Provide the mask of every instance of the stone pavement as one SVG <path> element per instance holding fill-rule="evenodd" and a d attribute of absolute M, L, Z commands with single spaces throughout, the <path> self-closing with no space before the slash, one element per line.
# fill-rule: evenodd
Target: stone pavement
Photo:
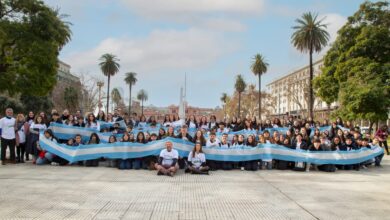
<path fill-rule="evenodd" d="M 153 171 L 120 170 L 103 167 L 93 168 L 73 166 L 60 167 L 56 166 L 35 166 L 30 163 L 13 165 L 0 166 L 0 219 L 167 219 L 171 220 L 178 219 L 390 219 L 390 157 L 386 156 L 382 168 L 371 168 L 359 171 L 339 171 L 335 173 L 313 172 L 306 173 L 274 170 L 270 171 L 216 171 L 207 176 L 184 174 L 182 170 L 175 177 L 159 176 Z"/>

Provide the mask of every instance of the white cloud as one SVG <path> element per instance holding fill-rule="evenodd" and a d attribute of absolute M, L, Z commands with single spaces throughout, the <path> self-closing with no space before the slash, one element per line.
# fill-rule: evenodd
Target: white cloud
<path fill-rule="evenodd" d="M 154 21 L 166 21 L 174 23 L 189 25 L 193 27 L 204 28 L 222 31 L 243 31 L 247 29 L 242 22 L 242 18 L 246 18 L 252 16 L 256 16 L 260 15 L 264 7 L 264 0 L 215 0 L 211 1 L 207 0 L 155 0 L 152 4 L 148 1 L 140 0 L 122 0 L 122 3 L 127 6 L 129 10 L 141 17 Z"/>
<path fill-rule="evenodd" d="M 329 42 L 331 43 L 334 42 L 337 37 L 337 31 L 346 23 L 347 19 L 347 18 L 341 15 L 337 14 L 324 14 L 319 16 L 320 20 L 321 19 L 325 18 L 323 22 L 328 25 L 327 28 L 327 30 L 330 36 Z"/>
<path fill-rule="evenodd" d="M 183 74 L 187 71 L 200 71 L 206 69 L 214 64 L 223 56 L 231 54 L 238 49 L 239 43 L 234 40 L 228 40 L 218 33 L 206 30 L 194 29 L 183 30 L 185 31 L 169 30 L 156 30 L 152 32 L 145 38 L 131 38 L 127 37 L 117 38 L 109 38 L 102 41 L 94 48 L 86 51 L 77 52 L 63 56 L 63 60 L 72 65 L 72 72 L 88 72 L 101 78 L 102 75 L 98 65 L 101 55 L 107 53 L 115 54 L 120 60 L 119 62 L 121 66 L 118 76 L 113 77 L 111 87 L 128 88 L 123 80 L 125 72 L 131 71 L 138 72 L 139 82 L 153 82 L 153 84 L 169 79 L 169 83 L 164 86 L 178 86 L 178 82 L 183 80 Z M 142 83 L 139 83 L 140 86 L 148 86 Z M 126 95 L 128 96 L 126 88 Z M 158 87 L 158 85 L 152 87 Z"/>

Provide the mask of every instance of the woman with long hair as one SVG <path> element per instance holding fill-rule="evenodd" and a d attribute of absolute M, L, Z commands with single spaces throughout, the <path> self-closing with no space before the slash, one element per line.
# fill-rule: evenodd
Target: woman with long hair
<path fill-rule="evenodd" d="M 98 135 L 96 134 L 98 133 L 92 133 L 90 136 L 89 140 L 87 144 L 89 145 L 94 144 L 98 144 L 100 143 L 100 139 Z M 85 166 L 90 167 L 97 167 L 99 164 L 99 159 L 93 159 L 85 161 Z M 78 163 L 81 164 L 82 166 L 82 163 Z"/>
<path fill-rule="evenodd" d="M 209 168 L 206 164 L 206 159 L 205 155 L 202 150 L 202 146 L 200 142 L 196 142 L 196 143 L 192 151 L 189 153 L 188 158 L 188 171 L 192 174 L 208 174 Z"/>

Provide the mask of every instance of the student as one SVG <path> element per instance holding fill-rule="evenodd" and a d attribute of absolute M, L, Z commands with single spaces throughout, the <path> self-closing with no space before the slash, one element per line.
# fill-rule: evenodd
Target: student
<path fill-rule="evenodd" d="M 127 169 L 131 169 L 132 167 L 132 163 L 131 159 L 119 159 L 118 162 L 118 169 L 122 169 L 120 170 Z M 121 142 L 125 143 L 129 143 L 130 141 L 130 137 L 129 133 L 125 132 L 122 137 Z"/>
<path fill-rule="evenodd" d="M 100 130 L 100 123 L 98 122 L 97 121 L 94 115 L 95 114 L 89 113 L 91 114 L 88 114 L 86 125 L 85 127 L 94 129 L 99 132 Z"/>
<path fill-rule="evenodd" d="M 196 142 L 196 143 L 192 151 L 189 153 L 188 158 L 188 169 L 191 174 L 209 174 L 209 168 L 206 164 L 206 159 L 205 155 L 202 150 L 202 147 L 200 142 Z"/>
<path fill-rule="evenodd" d="M 1 155 L 2 165 L 6 165 L 6 152 L 8 146 L 10 153 L 10 163 L 12 164 L 16 163 L 15 158 L 16 133 L 15 130 L 16 119 L 13 116 L 13 109 L 11 108 L 7 108 L 5 112 L 6 116 L 0 119 L 0 129 L 2 130 L 1 135 Z"/>
<path fill-rule="evenodd" d="M 197 143 L 195 142 L 200 142 L 202 146 L 206 146 L 206 140 L 203 134 L 202 130 L 197 130 L 194 136 L 193 141 L 193 142 Z"/>
<path fill-rule="evenodd" d="M 143 158 L 134 158 L 132 161 L 132 168 L 137 170 L 142 168 L 143 162 Z M 136 135 L 136 140 L 135 142 L 140 144 L 144 144 L 146 143 L 145 138 L 145 136 L 143 132 L 138 132 L 137 137 Z"/>
<path fill-rule="evenodd" d="M 177 150 L 173 149 L 173 144 L 170 140 L 165 143 L 166 149 L 161 150 L 158 161 L 158 163 L 156 163 L 155 167 L 157 170 L 157 175 L 165 175 L 173 177 L 176 172 L 179 168 L 177 163 L 179 154 Z"/>
<path fill-rule="evenodd" d="M 166 132 L 164 128 L 160 128 L 159 130 L 159 134 L 158 135 L 157 140 L 161 140 L 165 138 L 166 136 Z"/>
<path fill-rule="evenodd" d="M 380 164 L 382 159 L 384 155 L 384 153 L 381 154 L 375 157 L 375 166 L 377 167 L 381 167 L 381 165 Z M 378 138 L 374 138 L 371 144 L 370 145 L 371 149 L 374 149 L 381 146 L 379 144 L 379 140 Z"/>
<path fill-rule="evenodd" d="M 107 162 L 107 167 L 111 167 L 116 168 L 118 167 L 117 159 L 114 159 L 106 158 Z M 110 135 L 109 138 L 108 144 L 109 142 L 109 144 L 113 144 L 117 142 L 116 136 L 114 135 Z"/>
<path fill-rule="evenodd" d="M 64 121 L 64 125 L 65 124 L 69 126 L 74 126 L 75 124 L 75 119 L 73 115 L 69 115 L 68 118 Z"/>
<path fill-rule="evenodd" d="M 36 146 L 36 144 L 39 139 L 39 132 L 42 131 L 46 130 L 47 128 L 46 124 L 45 124 L 41 115 L 38 115 L 35 119 L 35 121 L 31 124 L 29 129 L 28 142 L 26 146 L 26 153 L 34 155 L 33 156 L 33 164 L 35 164 L 39 152 Z"/>
<path fill-rule="evenodd" d="M 104 111 L 100 110 L 96 118 L 97 120 L 102 121 L 106 121 L 106 114 L 104 114 Z"/>
<path fill-rule="evenodd" d="M 256 171 L 258 170 L 258 160 L 250 160 L 252 161 L 247 161 L 243 162 L 245 169 L 245 170 Z M 257 147 L 257 143 L 256 143 L 254 135 L 248 135 L 247 140 L 245 146 L 254 148 Z M 266 162 L 270 164 L 271 165 L 267 165 L 268 170 L 269 169 L 272 169 L 272 159 L 270 162 Z"/>
<path fill-rule="evenodd" d="M 56 112 L 55 111 L 52 115 L 52 119 L 51 119 L 50 123 L 54 123 L 63 124 L 63 122 L 60 117 L 60 115 Z"/>
<path fill-rule="evenodd" d="M 314 170 L 318 171 L 319 170 L 327 172 L 335 172 L 336 170 L 335 165 L 331 164 L 325 164 L 321 165 L 311 164 Z M 309 151 L 314 152 L 324 151 L 325 150 L 321 147 L 321 143 L 320 139 L 315 139 L 314 141 L 313 139 L 313 144 L 309 147 Z M 307 165 L 308 166 L 310 166 L 309 162 Z M 310 170 L 310 167 L 309 168 Z"/>
<path fill-rule="evenodd" d="M 227 127 L 231 130 L 234 131 L 238 131 L 237 129 L 238 125 L 237 122 L 237 118 L 234 116 L 233 116 L 230 122 L 229 122 Z"/>
<path fill-rule="evenodd" d="M 199 123 L 198 128 L 206 130 L 209 130 L 209 126 L 208 125 L 206 116 L 203 115 L 201 118 L 201 119 Z"/>
<path fill-rule="evenodd" d="M 218 133 L 228 133 L 229 131 L 229 129 L 225 127 L 225 123 L 223 122 L 221 122 L 217 125 L 219 125 L 219 128 L 217 130 Z"/>
<path fill-rule="evenodd" d="M 354 144 L 351 137 L 347 137 L 345 140 L 345 144 L 344 144 L 340 147 L 340 151 L 351 151 L 360 149 L 356 146 L 355 142 Z M 344 165 L 340 168 L 347 170 L 349 170 L 354 169 L 358 171 L 360 166 L 358 165 L 360 164 L 353 164 L 349 165 Z"/>
<path fill-rule="evenodd" d="M 175 137 L 177 138 L 192 142 L 193 142 L 193 141 L 192 137 L 188 134 L 188 127 L 187 125 L 183 125 L 180 130 L 180 133 Z"/>
<path fill-rule="evenodd" d="M 216 137 L 216 135 L 213 131 L 211 134 L 210 132 L 210 137 L 208 141 L 207 139 L 206 145 L 207 147 L 211 147 L 216 148 L 214 147 L 219 147 L 220 142 Z M 208 160 L 208 165 L 212 171 L 219 169 L 219 162 L 212 160 Z"/>
<path fill-rule="evenodd" d="M 38 157 L 36 161 L 36 165 L 42 165 L 46 164 L 51 163 L 53 158 L 55 155 L 49 152 L 48 152 L 41 147 L 40 148 L 39 141 L 37 141 L 37 148 L 39 151 Z M 44 133 L 45 138 L 46 138 L 55 143 L 57 143 L 58 142 L 56 136 L 55 138 L 51 129 L 47 129 Z"/>
<path fill-rule="evenodd" d="M 163 125 L 165 127 L 170 127 L 172 124 L 172 120 L 171 122 L 170 117 L 167 113 L 167 116 L 166 114 L 164 118 Z"/>
<path fill-rule="evenodd" d="M 100 142 L 100 139 L 97 133 L 92 133 L 90 136 L 88 143 L 88 145 L 97 144 L 101 143 Z M 85 162 L 85 166 L 88 167 L 97 167 L 99 164 L 99 159 L 93 159 L 89 160 L 86 160 Z M 77 146 L 81 144 L 81 136 L 76 136 L 76 138 L 75 138 Z M 82 163 L 79 163 L 79 165 L 82 165 Z M 80 143 L 79 141 L 80 139 Z"/>
<path fill-rule="evenodd" d="M 84 118 L 82 117 L 78 117 L 73 126 L 80 127 L 85 127 L 86 126 L 84 120 Z"/>
<path fill-rule="evenodd" d="M 123 120 L 123 119 L 120 115 L 119 109 L 114 109 L 113 121 L 115 122 Z"/>
<path fill-rule="evenodd" d="M 228 149 L 232 146 L 231 145 L 228 141 L 228 135 L 229 134 L 226 133 L 222 134 L 221 141 L 219 144 L 220 148 L 223 149 Z M 222 164 L 221 165 L 221 168 L 224 170 L 229 170 L 233 169 L 233 162 L 227 161 L 222 161 L 218 163 Z"/>
<path fill-rule="evenodd" d="M 17 153 L 16 158 L 17 163 L 24 163 L 24 158 L 26 147 L 26 140 L 27 132 L 29 128 L 29 126 L 28 122 L 26 122 L 23 114 L 18 114 L 16 118 L 16 126 L 15 124 L 16 130 L 16 149 Z"/>
<path fill-rule="evenodd" d="M 186 122 L 186 126 L 187 124 L 188 128 L 192 129 L 196 129 L 198 128 L 198 124 L 194 115 L 191 115 L 187 121 Z"/>
<path fill-rule="evenodd" d="M 167 130 L 166 138 L 167 137 L 175 137 L 174 128 L 175 127 L 169 126 Z"/>
<path fill-rule="evenodd" d="M 308 148 L 306 144 L 302 139 L 302 134 L 299 133 L 296 137 L 296 139 L 292 146 L 292 149 L 301 150 L 307 150 Z M 295 162 L 294 170 L 297 171 L 308 171 L 306 162 L 298 161 Z"/>

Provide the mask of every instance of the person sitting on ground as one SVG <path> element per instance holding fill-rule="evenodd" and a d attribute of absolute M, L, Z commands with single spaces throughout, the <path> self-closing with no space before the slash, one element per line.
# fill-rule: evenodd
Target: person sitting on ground
<path fill-rule="evenodd" d="M 173 177 L 173 176 L 179 168 L 178 165 L 178 157 L 179 155 L 177 150 L 173 149 L 173 144 L 170 140 L 165 143 L 166 149 L 161 150 L 159 157 L 158 162 L 154 167 L 158 170 L 157 175 L 165 175 Z"/>
<path fill-rule="evenodd" d="M 206 164 L 206 159 L 205 155 L 202 150 L 202 147 L 200 142 L 196 142 L 196 143 L 192 151 L 189 153 L 188 158 L 188 168 L 186 171 L 186 172 L 190 172 L 192 174 L 209 174 L 208 172 L 209 168 Z"/>

